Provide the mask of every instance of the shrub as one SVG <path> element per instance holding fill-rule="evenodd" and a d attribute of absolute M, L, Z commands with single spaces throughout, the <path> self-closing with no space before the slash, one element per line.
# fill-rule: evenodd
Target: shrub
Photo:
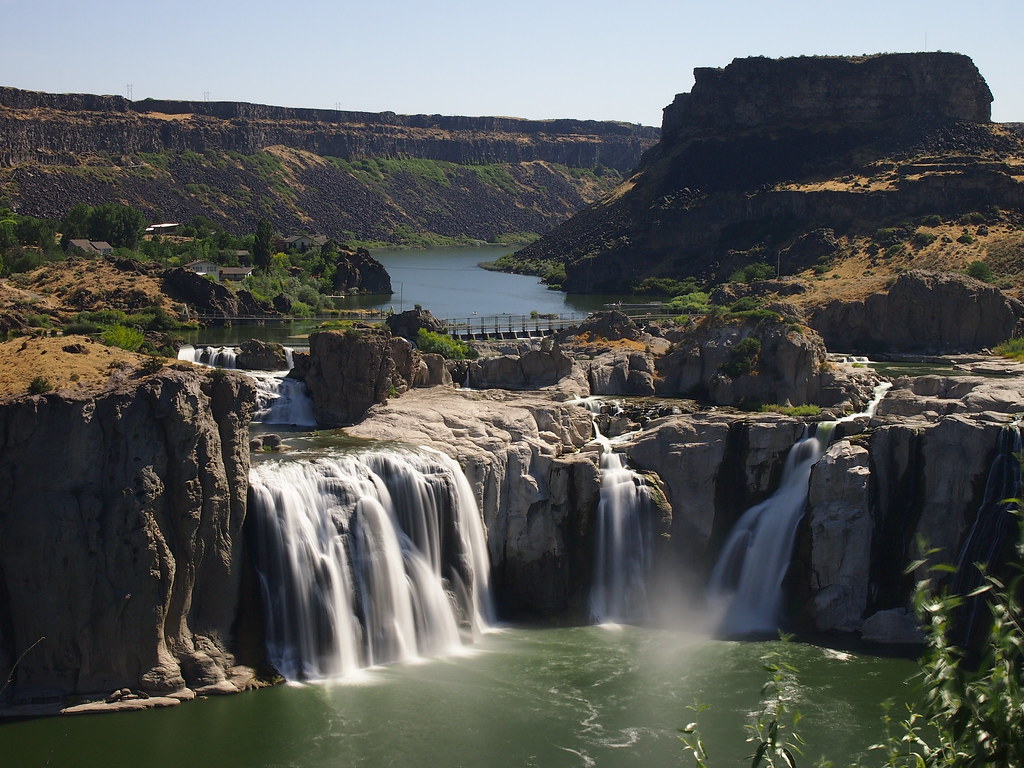
<path fill-rule="evenodd" d="M 974 244 L 975 240 L 974 236 L 966 232 L 965 232 L 957 238 L 957 242 L 963 244 Z"/>
<path fill-rule="evenodd" d="M 747 265 L 731 273 L 727 282 L 738 282 L 749 283 L 761 280 L 769 279 L 775 276 L 775 269 L 772 265 L 762 262 L 757 262 Z"/>
<path fill-rule="evenodd" d="M 915 246 L 920 247 L 926 247 L 936 241 L 937 237 L 935 234 L 918 230 L 913 236 L 912 241 Z"/>
<path fill-rule="evenodd" d="M 1008 340 L 994 348 L 994 352 L 999 355 L 1024 362 L 1024 338 L 1014 338 Z"/>
<path fill-rule="evenodd" d="M 103 342 L 107 345 L 121 348 L 133 352 L 138 350 L 142 345 L 145 339 L 143 333 L 135 328 L 118 324 L 111 327 L 103 331 L 102 338 Z"/>
<path fill-rule="evenodd" d="M 761 344 L 757 338 L 748 335 L 734 345 L 730 353 L 730 359 L 720 366 L 720 371 L 733 378 L 752 373 L 755 369 L 760 354 Z"/>
<path fill-rule="evenodd" d="M 739 299 L 730 306 L 730 311 L 735 312 L 745 312 L 759 308 L 762 302 L 759 298 L 752 296 L 747 296 Z"/>
<path fill-rule="evenodd" d="M 691 291 L 686 293 L 676 296 L 669 301 L 666 306 L 671 312 L 690 313 L 695 313 L 699 314 L 707 311 L 710 303 L 710 297 L 708 293 L 701 291 Z"/>
<path fill-rule="evenodd" d="M 822 413 L 820 406 L 810 404 L 794 406 L 785 406 L 777 404 L 763 404 L 759 410 L 764 413 L 773 412 L 795 417 L 807 417 L 818 416 Z"/>
<path fill-rule="evenodd" d="M 53 388 L 49 380 L 42 376 L 36 376 L 29 383 L 27 390 L 30 395 L 38 395 L 49 391 Z"/>
<path fill-rule="evenodd" d="M 421 352 L 441 354 L 445 359 L 463 360 L 468 359 L 475 359 L 478 355 L 477 351 L 464 342 L 446 335 L 421 329 L 417 333 L 416 344 Z"/>
<path fill-rule="evenodd" d="M 976 259 L 968 264 L 965 271 L 970 276 L 984 282 L 992 282 L 995 276 L 991 268 L 984 262 Z"/>

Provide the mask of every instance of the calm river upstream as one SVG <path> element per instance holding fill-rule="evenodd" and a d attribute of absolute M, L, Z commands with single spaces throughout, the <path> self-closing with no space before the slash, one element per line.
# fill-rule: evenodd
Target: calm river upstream
<path fill-rule="evenodd" d="M 881 737 L 880 702 L 889 698 L 906 699 L 914 662 L 839 653 L 803 644 L 713 642 L 662 629 L 583 627 L 565 629 L 508 629 L 486 635 L 467 655 L 364 671 L 358 680 L 336 684 L 284 685 L 251 693 L 193 702 L 169 710 L 33 720 L 0 724 L 5 766 L 62 768 L 140 764 L 153 768 L 188 766 L 295 768 L 366 766 L 564 767 L 679 766 L 691 764 L 683 754 L 676 730 L 699 718 L 714 766 L 736 766 L 750 751 L 744 726 L 758 709 L 762 682 L 761 657 L 774 650 L 799 669 L 801 688 L 796 694 L 808 766 L 822 753 L 843 767 Z M 697 717 L 688 707 L 697 702 L 710 706 Z"/>

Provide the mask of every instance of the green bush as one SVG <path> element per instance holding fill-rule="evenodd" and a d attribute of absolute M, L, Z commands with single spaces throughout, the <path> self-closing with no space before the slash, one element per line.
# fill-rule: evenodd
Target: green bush
<path fill-rule="evenodd" d="M 918 231 L 913 235 L 912 242 L 916 247 L 925 247 L 932 244 L 937 240 L 937 236 L 932 233 L 922 231 Z"/>
<path fill-rule="evenodd" d="M 747 265 L 731 273 L 727 282 L 738 282 L 749 283 L 761 280 L 769 279 L 775 276 L 775 269 L 772 265 L 762 262 L 757 262 Z"/>
<path fill-rule="evenodd" d="M 136 328 L 118 324 L 110 327 L 103 331 L 102 338 L 103 342 L 109 346 L 118 347 L 133 352 L 138 350 L 142 345 L 145 339 L 144 334 Z"/>
<path fill-rule="evenodd" d="M 818 416 L 822 413 L 820 406 L 810 404 L 795 406 L 785 406 L 777 404 L 763 404 L 759 410 L 764 413 L 773 412 L 795 417 L 809 417 Z"/>
<path fill-rule="evenodd" d="M 720 366 L 720 371 L 733 378 L 752 373 L 755 369 L 760 354 L 761 344 L 757 338 L 748 335 L 734 345 L 730 353 L 730 359 Z"/>
<path fill-rule="evenodd" d="M 974 244 L 975 240 L 974 236 L 973 236 L 967 232 L 963 232 L 957 239 L 957 242 L 963 244 Z"/>
<path fill-rule="evenodd" d="M 38 395 L 49 391 L 53 388 L 49 380 L 42 376 L 36 376 L 29 383 L 27 390 L 30 395 Z"/>
<path fill-rule="evenodd" d="M 477 351 L 464 342 L 446 335 L 421 329 L 417 333 L 416 344 L 421 352 L 441 354 L 445 359 L 459 360 L 474 359 L 478 356 Z"/>
<path fill-rule="evenodd" d="M 976 259 L 968 264 L 965 271 L 970 276 L 984 282 L 992 282 L 995 276 L 991 268 L 984 262 Z"/>
<path fill-rule="evenodd" d="M 699 314 L 707 311 L 710 303 L 710 297 L 708 293 L 701 291 L 692 291 L 673 297 L 666 305 L 667 309 L 672 312 L 689 313 Z"/>
<path fill-rule="evenodd" d="M 745 312 L 757 309 L 761 306 L 762 300 L 757 297 L 751 296 L 745 296 L 732 303 L 729 308 L 731 312 Z"/>

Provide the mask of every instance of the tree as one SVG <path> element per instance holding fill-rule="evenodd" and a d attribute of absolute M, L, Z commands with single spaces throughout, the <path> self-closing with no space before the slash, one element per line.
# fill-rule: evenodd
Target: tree
<path fill-rule="evenodd" d="M 145 221 L 141 212 L 129 206 L 116 203 L 104 203 L 93 208 L 89 216 L 88 225 L 88 235 L 91 240 L 105 241 L 116 248 L 121 247 L 136 250 L 145 226 Z"/>
<path fill-rule="evenodd" d="M 272 252 L 272 242 L 274 234 L 273 228 L 270 222 L 265 219 L 261 219 L 257 225 L 253 247 L 253 258 L 256 266 L 262 270 L 266 270 L 270 264 Z"/>

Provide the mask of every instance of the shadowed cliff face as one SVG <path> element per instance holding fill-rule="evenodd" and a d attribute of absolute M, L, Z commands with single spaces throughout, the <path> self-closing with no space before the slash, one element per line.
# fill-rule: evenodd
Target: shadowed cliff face
<path fill-rule="evenodd" d="M 247 432 L 254 394 L 251 383 L 242 377 L 176 370 L 124 383 L 95 396 L 75 397 L 58 393 L 10 401 L 0 407 L 0 679 L 6 680 L 20 656 L 9 694 L 17 701 L 49 700 L 70 693 L 105 693 L 125 687 L 159 693 L 215 686 L 231 690 L 233 627 L 238 608 L 240 571 L 240 533 L 245 514 L 249 458 Z"/>
<path fill-rule="evenodd" d="M 789 246 L 814 229 L 825 226 L 842 236 L 865 235 L 880 227 L 932 213 L 949 218 L 988 208 L 1024 209 L 1024 188 L 1016 180 L 1021 171 L 1013 158 L 1024 150 L 1019 134 L 989 123 L 991 93 L 970 58 L 957 54 L 890 54 L 853 58 L 738 59 L 723 69 L 697 69 L 694 90 L 680 95 L 665 109 L 662 140 L 644 156 L 638 172 L 607 199 L 586 209 L 519 254 L 526 259 L 556 259 L 565 263 L 564 289 L 573 292 L 609 292 L 648 277 L 696 278 L 717 283 L 752 260 L 780 263 L 783 274 L 792 274 L 812 265 L 787 258 Z"/>

